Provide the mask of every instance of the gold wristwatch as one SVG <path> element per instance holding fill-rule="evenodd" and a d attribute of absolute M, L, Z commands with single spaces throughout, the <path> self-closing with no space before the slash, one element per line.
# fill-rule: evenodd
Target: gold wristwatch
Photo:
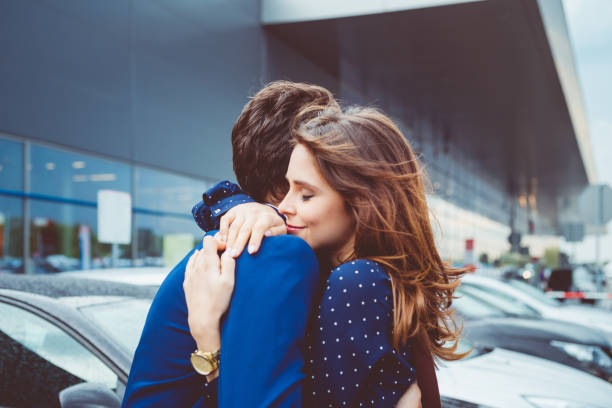
<path fill-rule="evenodd" d="M 193 367 L 196 372 L 202 375 L 208 375 L 217 370 L 219 366 L 220 349 L 215 352 L 204 352 L 196 349 L 191 355 L 190 360 Z"/>

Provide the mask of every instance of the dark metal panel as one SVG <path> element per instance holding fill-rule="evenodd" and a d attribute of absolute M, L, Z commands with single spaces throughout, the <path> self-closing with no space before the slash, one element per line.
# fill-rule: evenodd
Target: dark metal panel
<path fill-rule="evenodd" d="M 129 48 L 125 40 L 128 36 L 129 3 L 117 0 L 105 2 L 102 8 L 98 2 L 85 2 L 33 1 L 24 0 L 17 2 L 2 2 L 0 6 L 0 47 L 2 54 L 0 68 L 0 129 L 15 134 L 127 158 L 129 151 L 127 147 L 130 126 L 129 103 Z"/>
<path fill-rule="evenodd" d="M 233 123 L 251 94 L 261 86 L 262 37 L 257 15 L 246 14 L 237 7 L 217 4 L 193 6 L 189 3 L 162 1 L 155 2 L 135 0 L 133 11 L 133 144 L 133 159 L 138 162 L 149 163 L 202 177 L 217 179 L 232 176 L 230 135 Z"/>
<path fill-rule="evenodd" d="M 435 130 L 415 137 L 429 138 L 446 133 L 454 149 L 454 153 L 476 163 L 482 172 L 490 175 L 502 184 L 507 193 L 514 196 L 529 192 L 530 185 L 537 184 L 538 206 L 540 211 L 554 216 L 556 212 L 555 197 L 579 191 L 587 182 L 587 178 L 536 0 L 499 0 L 355 17 L 287 24 L 269 25 L 266 29 L 341 81 L 365 93 L 368 100 L 390 100 L 390 95 L 394 95 L 394 115 L 411 126 L 415 116 L 432 123 Z M 424 152 L 426 161 L 432 159 L 431 153 Z M 349 66 L 358 72 L 347 71 L 343 66 Z M 430 139 L 430 147 L 438 142 Z"/>

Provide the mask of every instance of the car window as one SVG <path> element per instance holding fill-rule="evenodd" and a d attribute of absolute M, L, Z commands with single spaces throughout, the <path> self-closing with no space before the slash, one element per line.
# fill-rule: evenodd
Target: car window
<path fill-rule="evenodd" d="M 58 392 L 67 387 L 82 382 L 94 382 L 103 384 L 110 389 L 116 388 L 117 375 L 112 371 L 93 354 L 64 331 L 46 320 L 16 306 L 0 303 L 0 406 L 32 406 L 59 407 Z"/>
<path fill-rule="evenodd" d="M 508 284 L 523 292 L 541 302 L 549 306 L 557 307 L 561 304 L 556 300 L 547 296 L 544 292 L 527 283 L 512 279 L 511 280 L 504 281 Z"/>
<path fill-rule="evenodd" d="M 474 319 L 490 317 L 502 317 L 506 315 L 503 312 L 487 303 L 475 297 L 468 292 L 465 292 L 461 290 L 456 290 L 454 294 L 457 298 L 453 300 L 453 306 L 456 308 L 457 312 L 469 319 Z"/>
<path fill-rule="evenodd" d="M 147 299 L 125 299 L 117 301 L 110 301 L 102 303 L 83 306 L 78 307 L 78 310 L 99 327 L 109 334 L 133 356 L 143 330 L 147 314 L 151 304 L 151 300 Z M 117 320 L 117 311 L 120 310 L 122 318 Z"/>
<path fill-rule="evenodd" d="M 497 307 L 507 314 L 512 315 L 526 317 L 540 317 L 539 313 L 520 300 L 506 293 L 490 287 L 485 287 L 464 282 L 462 285 L 462 290 L 475 296 Z"/>

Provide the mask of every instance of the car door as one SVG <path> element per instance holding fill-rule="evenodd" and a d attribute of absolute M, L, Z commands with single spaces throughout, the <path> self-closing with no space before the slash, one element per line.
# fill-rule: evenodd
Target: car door
<path fill-rule="evenodd" d="M 60 407 L 58 393 L 69 386 L 85 382 L 100 384 L 111 391 L 118 387 L 118 376 L 95 355 L 61 328 L 40 316 L 13 304 L 0 302 L 0 406 L 15 407 L 29 406 L 44 407 Z"/>

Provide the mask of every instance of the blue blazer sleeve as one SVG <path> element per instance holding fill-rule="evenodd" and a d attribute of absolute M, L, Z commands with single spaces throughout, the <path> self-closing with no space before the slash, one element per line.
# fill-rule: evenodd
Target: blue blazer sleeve
<path fill-rule="evenodd" d="M 288 235 L 265 238 L 258 254 L 250 255 L 245 251 L 239 258 L 237 264 L 234 294 L 228 314 L 222 327 L 220 372 L 218 388 L 219 407 L 300 407 L 302 400 L 302 387 L 304 356 L 304 338 L 308 319 L 312 309 L 320 279 L 318 265 L 314 252 L 302 239 Z"/>
<path fill-rule="evenodd" d="M 314 253 L 303 240 L 290 236 L 264 238 L 260 251 L 253 256 L 244 251 L 237 261 L 235 290 L 228 314 L 222 325 L 222 347 L 220 377 L 207 386 L 205 378 L 193 372 L 188 356 L 197 346 L 190 334 L 187 321 L 187 309 L 182 286 L 186 264 L 193 250 L 170 272 L 157 293 L 150 309 L 133 362 L 123 402 L 123 407 L 215 407 L 219 396 L 219 407 L 251 406 L 301 407 L 302 388 L 303 342 L 307 319 L 312 308 L 319 277 L 317 262 Z"/>
<path fill-rule="evenodd" d="M 192 249 L 172 270 L 162 284 L 153 301 L 146 320 L 139 344 L 136 350 L 124 396 L 123 407 L 185 407 L 194 406 L 202 396 L 203 387 L 206 382 L 205 378 L 195 373 L 190 364 L 189 356 L 197 346 L 190 334 L 187 319 L 187 310 L 183 288 L 184 274 L 187 262 L 193 251 Z M 195 248 L 200 249 L 201 243 Z"/>
<path fill-rule="evenodd" d="M 244 193 L 239 186 L 226 180 L 216 184 L 208 190 L 203 193 L 202 198 L 192 209 L 192 214 L 197 224 L 203 231 L 207 232 L 219 228 L 220 219 L 223 214 L 235 206 L 243 203 L 254 202 L 254 200 Z"/>

